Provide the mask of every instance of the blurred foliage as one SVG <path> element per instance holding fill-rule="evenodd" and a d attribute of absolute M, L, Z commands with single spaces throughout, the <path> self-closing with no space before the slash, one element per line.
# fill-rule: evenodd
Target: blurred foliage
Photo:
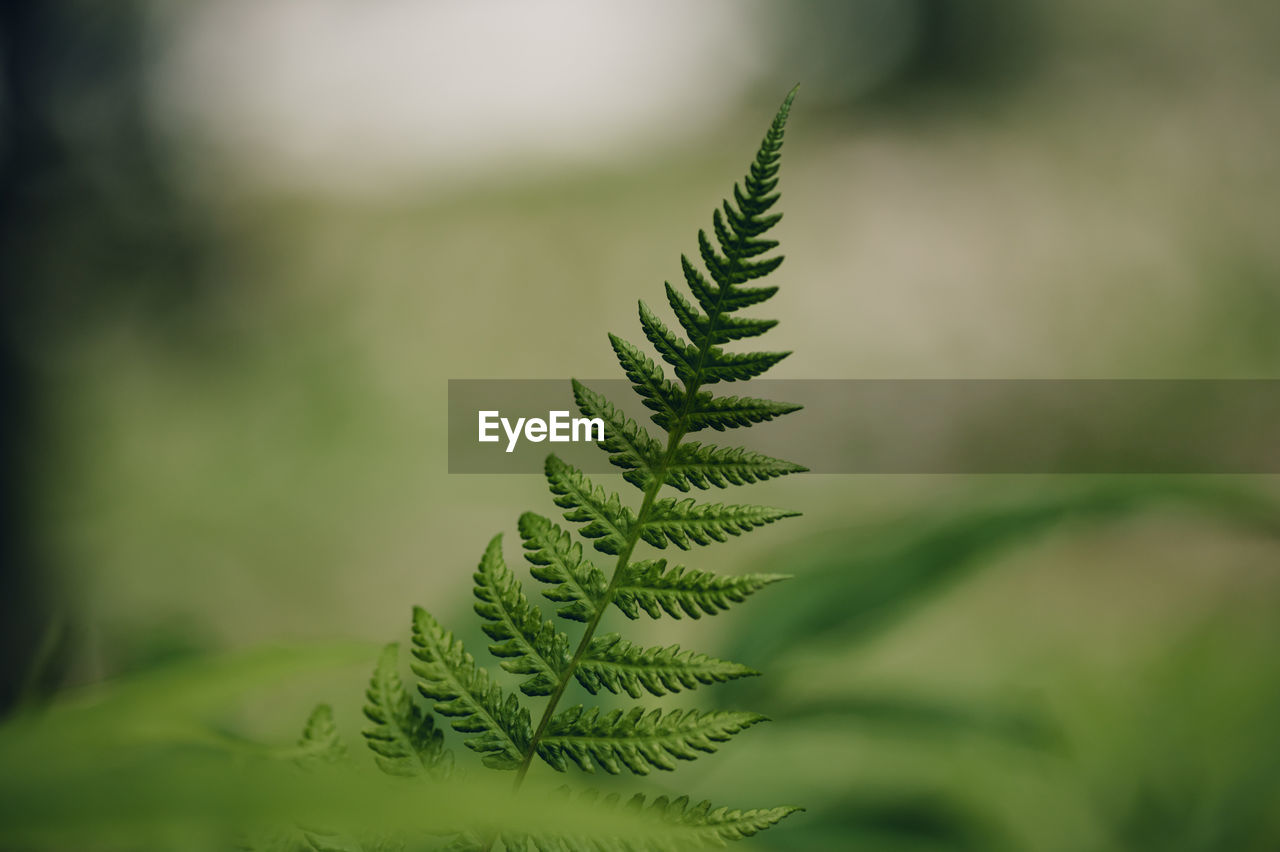
<path fill-rule="evenodd" d="M 496 512 L 515 514 L 541 486 L 521 478 L 449 480 L 440 465 L 437 381 L 461 369 L 454 353 L 466 349 L 470 375 L 548 375 L 607 367 L 598 340 L 564 335 L 512 353 L 517 330 L 562 319 L 570 304 L 594 320 L 629 313 L 636 285 L 672 275 L 671 257 L 652 251 L 686 235 L 684 212 L 717 197 L 728 127 L 697 150 L 668 150 L 626 167 L 586 167 L 568 177 L 530 171 L 443 193 L 408 178 L 389 199 L 273 196 L 182 138 L 160 138 L 147 110 L 159 4 L 19 0 L 0 4 L 3 124 L 3 494 L 0 705 L 22 698 L 28 709 L 0 727 L 0 847 L 225 849 L 227 815 L 281 826 L 309 805 L 364 821 L 380 807 L 363 786 L 301 782 L 249 739 L 288 739 L 296 701 L 253 701 L 251 691 L 291 682 L 313 655 L 256 651 L 222 668 L 195 652 L 294 635 L 384 635 L 411 601 L 463 607 L 457 584 Z M 771 673 L 721 697 L 766 701 L 777 725 L 738 756 L 708 762 L 698 785 L 728 801 L 797 800 L 812 808 L 780 829 L 775 848 L 1146 850 L 1277 849 L 1277 638 L 1256 613 L 1276 611 L 1273 506 L 1251 490 L 1202 479 L 1002 482 L 999 502 L 960 481 L 811 478 L 777 491 L 831 535 L 799 538 L 764 565 L 813 580 L 776 586 L 721 649 Z M 777 331 L 813 354 L 794 369 L 827 376 L 1273 376 L 1280 365 L 1276 191 L 1276 2 L 1094 2 L 808 1 L 766 6 L 777 48 L 759 90 L 804 80 L 806 98 L 832 107 L 797 132 L 786 231 L 796 300 Z M 1028 607 L 1011 575 L 1033 568 L 1052 577 L 1045 604 L 1002 635 L 992 614 Z M 956 643 L 956 621 L 988 656 L 974 663 L 970 643 L 908 660 L 885 652 L 904 636 Z M 1097 572 L 1129 557 L 1147 586 L 1111 602 Z M 462 788 L 442 792 L 438 808 L 401 808 L 394 819 L 474 812 L 478 798 Z M 1159 608 L 1155 590 L 1187 581 L 1168 562 L 1202 566 L 1185 608 Z M 1029 651 L 1037 618 L 1075 618 L 1055 654 Z M 77 681 L 130 672 L 129 679 L 48 700 L 69 667 Z M 210 169 L 189 186 L 173 179 L 172 155 Z M 374 655 L 365 648 L 313 659 L 317 667 Z M 1066 538 L 1079 545 L 1036 562 L 1036 548 Z M 788 685 L 812 677 L 829 689 L 792 693 Z M 440 542 L 440 556 L 424 563 L 423 541 Z M 1204 516 L 1228 520 L 1200 535 Z"/>
<path fill-rule="evenodd" d="M 798 0 L 769 8 L 777 32 L 778 65 L 814 89 L 820 104 L 848 111 L 869 106 L 897 107 L 917 102 L 921 96 L 948 96 L 962 100 L 989 98 L 1006 92 L 1033 71 L 1043 36 L 1038 4 L 1005 0 Z"/>
<path fill-rule="evenodd" d="M 1072 536 L 1151 512 L 1202 518 L 1277 543 L 1280 509 L 1268 494 L 1240 482 L 1167 477 L 1042 483 L 1018 500 L 964 501 L 787 549 L 786 559 L 800 578 L 775 610 L 764 600 L 726 645 L 756 664 L 767 659 L 784 674 L 737 684 L 737 692 L 773 708 L 782 743 L 757 743 L 757 765 L 774 765 L 774 776 L 735 773 L 735 784 L 758 798 L 804 779 L 810 811 L 758 843 L 778 849 L 1021 850 L 1116 852 L 1149 848 L 1193 852 L 1273 849 L 1280 838 L 1280 662 L 1274 653 L 1280 634 L 1275 620 L 1225 612 L 1167 629 L 1173 639 L 1151 646 L 1106 649 L 1106 667 L 1081 654 L 1034 676 L 1035 700 L 1010 702 L 998 696 L 960 699 L 917 675 L 867 689 L 846 661 L 931 601 L 999 562 L 994 555 L 1033 542 L 1053 529 Z M 557 831 L 661 833 L 662 827 L 550 798 L 540 788 L 500 812 L 485 778 L 456 778 L 439 788 L 391 787 L 362 771 L 298 776 L 270 756 L 289 757 L 296 749 L 257 746 L 236 730 L 232 711 L 251 697 L 307 673 L 372 661 L 376 651 L 363 643 L 301 649 L 260 649 L 228 658 L 195 657 L 65 696 L 44 711 L 21 714 L 0 727 L 0 840 L 31 848 L 219 848 L 239 832 L 300 824 L 413 835 L 466 821 L 524 831 L 554 825 Z M 802 682 L 823 682 L 826 693 L 814 698 L 795 688 Z"/>
<path fill-rule="evenodd" d="M 942 507 L 923 507 L 902 518 L 869 528 L 860 525 L 812 539 L 787 557 L 788 568 L 806 582 L 785 584 L 773 593 L 769 615 L 770 629 L 745 631 L 729 642 L 733 654 L 763 666 L 807 643 L 828 642 L 847 647 L 893 625 L 934 594 L 989 563 L 1004 550 L 1025 543 L 1054 528 L 1067 524 L 1112 523 L 1159 504 L 1178 504 L 1280 537 L 1280 509 L 1271 499 L 1248 487 L 1202 479 L 1122 477 L 1049 484 L 990 504 L 976 503 Z"/>
<path fill-rule="evenodd" d="M 1070 535 L 1158 510 L 1203 517 L 1280 545 L 1280 502 L 1242 481 L 1162 477 L 1047 482 L 1013 500 L 971 501 L 914 512 L 893 522 L 835 532 L 765 561 L 775 569 L 782 559 L 799 580 L 779 587 L 769 609 L 726 639 L 729 651 L 742 660 L 790 674 L 737 684 L 727 701 L 752 700 L 795 731 L 792 745 L 812 740 L 833 754 L 807 818 L 781 830 L 778 848 L 864 848 L 903 850 L 1173 850 L 1270 849 L 1280 842 L 1280 728 L 1280 668 L 1275 623 L 1210 612 L 1208 620 L 1173 628 L 1172 639 L 1137 660 L 1132 648 L 1113 648 L 1119 671 L 1089 670 L 1086 655 L 1077 655 L 1036 675 L 1033 700 L 1021 689 L 1011 696 L 959 697 L 909 678 L 895 686 L 861 684 L 853 654 L 974 573 L 1000 563 L 996 556 L 1058 530 Z M 837 753 L 855 754 L 874 740 L 895 767 L 879 775 L 841 767 Z M 913 751 L 936 757 L 916 764 L 905 756 Z M 940 782 L 939 762 L 956 781 Z M 1023 784 L 1022 799 L 1007 796 Z"/>
<path fill-rule="evenodd" d="M 222 731 L 218 724 L 239 703 L 308 672 L 365 663 L 376 654 L 372 647 L 350 643 L 300 648 L 263 648 L 242 654 L 185 661 L 67 695 L 40 714 L 21 715 L 0 726 L 0 848 L 44 849 L 219 850 L 242 847 L 249 838 L 273 837 L 289 844 L 289 834 L 335 835 L 375 835 L 394 848 L 393 840 L 447 834 L 461 824 L 493 831 L 556 831 L 587 838 L 625 837 L 669 843 L 680 831 L 654 816 L 532 785 L 513 798 L 507 776 L 454 774 L 448 781 L 394 779 L 374 771 L 367 752 L 357 764 L 293 764 L 299 749 L 262 747 Z"/>

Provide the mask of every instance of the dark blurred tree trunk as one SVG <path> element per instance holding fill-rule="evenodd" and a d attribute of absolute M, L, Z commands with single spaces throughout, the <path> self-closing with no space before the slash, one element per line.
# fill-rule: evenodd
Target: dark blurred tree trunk
<path fill-rule="evenodd" d="M 150 127 L 145 96 L 146 62 L 143 5 L 135 0 L 98 4 L 73 0 L 0 0 L 0 111 L 0 280 L 3 284 L 3 317 L 0 329 L 0 385 L 4 415 L 0 432 L 0 461 L 4 472 L 0 527 L 0 714 L 12 708 L 24 686 L 33 686 L 33 659 L 47 650 L 54 620 L 74 624 L 67 610 L 72 602 L 41 539 L 47 532 L 34 497 L 46 454 L 57 452 L 43 426 L 47 410 L 45 353 L 56 352 L 103 320 L 123 313 L 163 329 L 188 308 L 200 284 L 204 253 L 189 211 L 166 178 L 161 150 Z M 35 678 L 47 687 L 59 680 L 58 662 Z"/>

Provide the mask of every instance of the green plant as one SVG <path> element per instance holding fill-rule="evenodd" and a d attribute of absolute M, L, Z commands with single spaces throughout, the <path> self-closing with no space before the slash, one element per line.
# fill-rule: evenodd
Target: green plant
<path fill-rule="evenodd" d="M 687 341 L 640 301 L 639 318 L 645 336 L 674 373 L 675 382 L 635 345 L 611 333 L 613 351 L 654 421 L 666 434 L 665 443 L 582 383 L 571 382 L 576 403 L 584 416 L 605 422 L 601 447 L 643 496 L 636 511 L 553 454 L 546 459 L 545 474 L 556 505 L 596 551 L 615 558 L 612 574 L 604 573 L 571 534 L 547 517 L 528 512 L 518 520 L 525 556 L 560 618 L 585 625 L 576 643 L 532 603 L 503 557 L 501 535 L 492 538 L 474 575 L 477 613 L 503 670 L 523 677 L 518 690 L 528 697 L 547 697 L 536 722 L 517 694 L 506 692 L 449 631 L 421 607 L 413 611 L 413 671 L 430 710 L 420 710 L 397 675 L 397 649 L 387 647 L 368 689 L 366 738 L 382 769 L 396 775 L 448 775 L 453 764 L 432 716 L 446 717 L 488 768 L 513 772 L 518 791 L 536 757 L 560 772 L 573 765 L 586 772 L 647 774 L 705 754 L 766 717 L 751 712 L 563 707 L 561 702 L 573 681 L 591 694 L 664 695 L 757 674 L 746 666 L 671 646 L 643 648 L 614 633 L 599 635 L 602 616 L 613 605 L 630 619 L 713 615 L 783 577 L 775 574 L 717 575 L 635 555 L 641 541 L 658 549 L 709 545 L 797 513 L 751 505 L 730 505 L 659 496 L 665 485 L 682 492 L 753 483 L 804 470 L 797 465 L 748 451 L 684 440 L 693 432 L 747 426 L 795 411 L 800 406 L 747 397 L 713 396 L 704 386 L 755 378 L 787 356 L 785 352 L 727 353 L 721 345 L 763 334 L 777 321 L 742 317 L 737 312 L 774 296 L 775 286 L 743 286 L 776 270 L 783 257 L 760 258 L 779 244 L 765 235 L 782 216 L 769 212 L 776 202 L 780 150 L 794 89 L 775 116 L 744 181 L 712 216 L 717 248 L 701 229 L 697 245 L 708 276 L 682 255 L 682 270 L 693 300 L 666 283 L 667 301 Z M 659 796 L 646 809 L 693 843 L 720 845 L 765 830 L 797 809 L 790 807 L 738 811 Z M 568 837 L 504 835 L 500 841 L 509 849 L 652 848 L 649 840 L 578 841 Z M 312 716 L 300 746 L 308 761 L 344 753 L 325 707 Z M 490 849 L 500 840 L 493 832 L 461 831 L 451 849 Z M 633 811 L 645 808 L 639 793 L 628 804 Z"/>

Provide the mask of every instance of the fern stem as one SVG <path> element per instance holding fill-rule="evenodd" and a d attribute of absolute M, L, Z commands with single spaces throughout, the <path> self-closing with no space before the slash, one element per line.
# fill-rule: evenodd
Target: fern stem
<path fill-rule="evenodd" d="M 720 319 L 723 315 L 722 304 L 729 287 L 721 286 L 714 311 L 708 313 L 708 329 L 701 342 L 697 365 L 685 384 L 684 403 L 673 429 L 668 434 L 668 443 L 661 461 L 652 472 L 652 478 L 645 490 L 642 502 L 617 561 L 608 585 L 570 661 L 549 699 L 516 773 L 513 790 L 519 790 L 537 752 L 537 748 L 563 695 L 587 650 L 604 613 L 612 602 L 619 579 L 624 576 L 640 534 L 647 522 L 657 495 L 666 481 L 669 467 L 683 438 L 687 432 L 689 409 L 701 386 L 705 370 L 705 360 Z"/>
<path fill-rule="evenodd" d="M 550 697 L 517 771 L 514 784 L 515 791 L 520 788 L 536 753 L 537 748 L 558 704 L 587 650 L 603 615 L 612 601 L 618 581 L 624 574 L 657 495 L 664 483 L 666 470 L 684 433 L 682 429 L 670 434 L 667 448 L 657 474 L 647 487 L 634 524 L 621 551 L 608 585 L 568 665 L 562 674 L 555 690 Z"/>
<path fill-rule="evenodd" d="M 666 470 L 685 431 L 684 426 L 688 405 L 687 400 L 678 431 L 670 433 L 667 448 L 659 468 L 659 472 L 645 489 L 643 500 L 635 522 L 619 555 L 612 577 L 569 663 L 549 699 L 516 773 L 513 785 L 513 792 L 520 790 L 544 734 L 566 689 L 587 650 L 602 617 L 612 601 L 619 578 L 623 576 L 653 504 L 666 478 Z M 493 836 L 484 845 L 481 852 L 490 852 L 497 838 Z"/>

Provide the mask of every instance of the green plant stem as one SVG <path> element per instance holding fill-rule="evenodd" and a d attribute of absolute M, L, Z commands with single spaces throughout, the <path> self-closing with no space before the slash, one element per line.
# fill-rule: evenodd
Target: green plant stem
<path fill-rule="evenodd" d="M 665 480 L 666 470 L 683 434 L 682 430 L 671 433 L 666 451 L 653 479 L 646 488 L 641 506 L 623 549 L 620 553 L 609 583 L 568 665 L 562 674 L 555 690 L 550 697 L 516 774 L 514 787 L 517 791 L 523 782 L 539 744 L 562 696 L 587 650 L 603 615 L 612 601 L 618 581 L 624 574 L 630 563 L 630 559 L 657 495 Z"/>
<path fill-rule="evenodd" d="M 645 523 L 658 493 L 665 481 L 666 470 L 684 433 L 684 428 L 670 434 L 666 451 L 653 479 L 646 488 L 637 518 L 619 555 L 612 577 L 569 663 L 549 699 L 516 773 L 512 791 L 518 791 L 524 781 L 545 731 L 566 689 L 588 648 L 603 615 L 612 601 L 618 581 L 624 574 Z M 490 852 L 496 838 L 492 838 L 483 846 L 483 852 Z M 687 414 L 688 400 L 681 418 L 681 428 Z"/>
<path fill-rule="evenodd" d="M 608 585 L 569 663 L 549 699 L 516 773 L 513 790 L 518 790 L 522 784 L 547 727 L 566 689 L 588 648 L 601 619 L 611 603 L 619 580 L 629 566 L 632 553 L 647 522 L 658 493 L 665 483 L 668 469 L 682 439 L 687 432 L 689 409 L 700 388 L 707 353 L 717 327 L 726 288 L 722 287 L 713 312 L 708 315 L 708 329 L 699 352 L 698 364 L 684 387 L 684 403 L 673 429 L 669 432 L 666 450 L 658 466 L 651 470 L 652 478 L 645 490 L 642 503 L 619 556 Z"/>

